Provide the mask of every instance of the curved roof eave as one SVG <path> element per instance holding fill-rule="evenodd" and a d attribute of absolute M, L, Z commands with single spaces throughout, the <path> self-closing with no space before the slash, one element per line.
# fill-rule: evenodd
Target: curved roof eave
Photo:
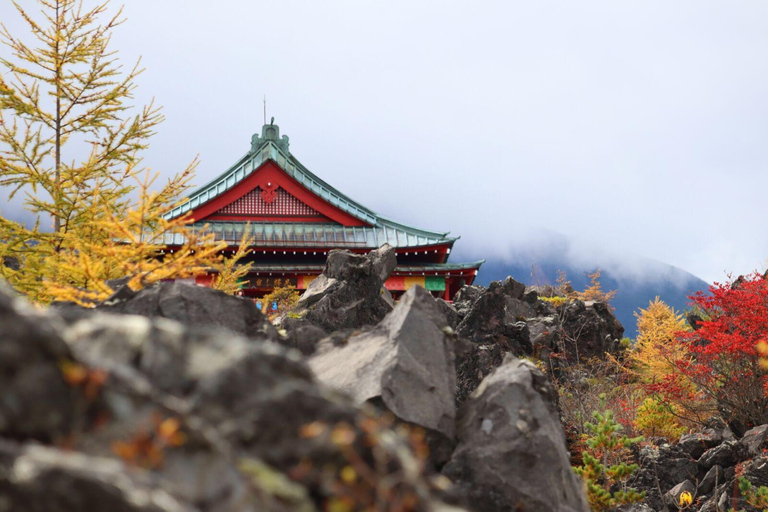
<path fill-rule="evenodd" d="M 475 262 L 461 263 L 437 263 L 416 265 L 398 264 L 392 272 L 427 272 L 476 269 L 483 265 L 487 260 L 483 259 Z M 262 271 L 277 271 L 316 270 L 321 270 L 326 266 L 323 264 L 265 264 L 259 265 L 258 264 L 250 267 L 253 272 Z"/>
<path fill-rule="evenodd" d="M 287 154 L 271 141 L 267 140 L 255 151 L 248 152 L 226 171 L 221 175 L 202 186 L 189 195 L 187 200 L 167 213 L 166 218 L 171 219 L 189 212 L 207 203 L 237 184 L 270 159 L 294 179 L 324 200 L 366 223 L 379 227 L 390 227 L 410 232 L 418 236 L 442 239 L 453 242 L 458 238 L 448 238 L 449 232 L 442 233 L 425 230 L 406 225 L 381 216 L 345 195 L 310 171 L 291 154 Z"/>

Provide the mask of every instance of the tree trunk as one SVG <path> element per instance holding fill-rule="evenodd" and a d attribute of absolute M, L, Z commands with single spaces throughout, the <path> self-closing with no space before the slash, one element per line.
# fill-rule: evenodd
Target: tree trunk
<path fill-rule="evenodd" d="M 59 40 L 58 37 L 61 32 L 60 7 L 59 0 L 56 0 L 56 31 L 55 60 L 56 64 L 55 68 L 56 100 L 55 139 L 55 166 L 53 198 L 55 204 L 58 208 L 60 183 L 61 179 L 60 175 L 61 153 L 61 69 Z M 59 233 L 61 229 L 61 216 L 54 214 L 54 229 L 55 233 Z"/>

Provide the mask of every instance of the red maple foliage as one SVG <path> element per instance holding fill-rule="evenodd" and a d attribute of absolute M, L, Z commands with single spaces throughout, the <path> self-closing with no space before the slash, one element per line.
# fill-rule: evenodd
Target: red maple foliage
<path fill-rule="evenodd" d="M 693 332 L 679 332 L 676 338 L 687 345 L 693 357 L 679 365 L 681 371 L 694 382 L 703 396 L 717 404 L 718 411 L 727 421 L 741 429 L 768 422 L 768 398 L 765 391 L 768 376 L 760 363 L 761 358 L 756 347 L 759 342 L 768 340 L 768 278 L 758 273 L 754 273 L 730 282 L 713 284 L 707 294 L 700 292 L 690 298 L 701 311 L 703 317 Z"/>

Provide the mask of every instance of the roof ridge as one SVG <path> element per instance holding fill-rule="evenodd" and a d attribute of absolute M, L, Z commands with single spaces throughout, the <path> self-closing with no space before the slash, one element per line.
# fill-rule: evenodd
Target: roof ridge
<path fill-rule="evenodd" d="M 346 195 L 313 173 L 305 166 L 288 150 L 281 147 L 271 139 L 258 139 L 262 142 L 255 148 L 245 154 L 224 172 L 190 194 L 185 202 L 172 209 L 165 217 L 170 219 L 177 217 L 209 202 L 236 185 L 259 168 L 267 161 L 271 160 L 287 174 L 305 188 L 325 201 L 358 219 L 375 227 L 397 229 L 418 236 L 443 239 L 447 242 L 455 241 L 459 237 L 449 237 L 449 232 L 437 232 L 407 225 L 377 213 Z"/>

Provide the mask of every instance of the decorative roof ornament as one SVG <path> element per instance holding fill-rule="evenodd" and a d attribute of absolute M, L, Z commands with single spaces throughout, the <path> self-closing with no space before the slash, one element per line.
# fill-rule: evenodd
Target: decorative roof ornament
<path fill-rule="evenodd" d="M 251 153 L 256 153 L 265 142 L 271 142 L 286 153 L 290 155 L 289 148 L 289 137 L 285 134 L 280 139 L 279 130 L 279 126 L 274 124 L 274 117 L 272 117 L 269 124 L 263 124 L 261 136 L 254 134 L 251 140 Z"/>

